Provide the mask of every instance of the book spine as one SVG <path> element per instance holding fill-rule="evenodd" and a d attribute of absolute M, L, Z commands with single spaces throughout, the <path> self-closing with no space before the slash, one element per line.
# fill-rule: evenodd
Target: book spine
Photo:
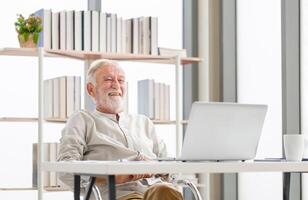
<path fill-rule="evenodd" d="M 60 13 L 58 12 L 53 12 L 52 15 L 52 31 L 51 29 L 52 44 L 51 48 L 55 50 L 58 50 L 60 47 L 59 35 L 60 31 L 59 33 L 60 25 L 60 15 L 59 17 Z"/>
<path fill-rule="evenodd" d="M 66 49 L 69 50 L 74 50 L 74 12 L 72 9 L 71 11 L 67 11 L 66 14 L 66 31 L 67 29 L 66 34 Z"/>
<path fill-rule="evenodd" d="M 60 49 L 62 50 L 66 50 L 66 41 L 67 37 L 66 39 L 67 34 L 66 33 L 67 29 L 66 20 L 66 11 L 61 11 L 60 14 Z"/>
<path fill-rule="evenodd" d="M 99 13 L 100 12 L 92 10 L 94 11 L 91 12 L 91 18 L 92 16 L 91 20 L 92 18 L 91 25 L 92 28 L 91 35 L 92 36 L 91 41 L 92 51 L 99 51 Z"/>
<path fill-rule="evenodd" d="M 74 94 L 74 87 L 75 83 L 74 83 L 75 81 L 73 76 L 67 76 L 66 79 L 66 84 L 67 82 L 66 89 L 66 94 L 67 98 L 66 105 L 67 110 L 66 112 L 67 116 L 65 117 L 69 117 L 74 111 L 75 107 L 74 100 L 75 102 L 74 97 L 75 99 Z"/>
<path fill-rule="evenodd" d="M 82 47 L 82 41 L 83 43 L 82 36 L 82 29 L 83 17 L 82 19 L 83 12 L 81 11 L 75 11 L 74 20 L 74 48 L 76 51 L 80 51 L 83 50 Z"/>
<path fill-rule="evenodd" d="M 42 30 L 39 35 L 38 46 L 39 47 L 43 47 L 47 49 L 51 49 L 51 19 L 51 9 L 41 9 L 37 11 L 36 10 L 35 15 L 41 17 L 42 21 Z"/>
<path fill-rule="evenodd" d="M 59 78 L 54 78 L 53 81 L 53 109 L 54 107 L 53 112 L 53 117 L 55 118 L 59 118 L 60 116 L 60 105 L 59 107 L 60 101 L 60 96 L 59 98 L 60 91 L 59 93 L 60 89 L 60 85 L 59 87 L 60 83 Z"/>
<path fill-rule="evenodd" d="M 100 51 L 103 52 L 107 52 L 107 14 L 105 13 L 100 13 L 100 29 L 99 33 L 100 37 L 99 36 L 100 46 Z"/>
<path fill-rule="evenodd" d="M 92 43 L 91 38 L 91 29 L 92 31 L 91 22 L 91 11 L 84 11 L 84 25 L 83 29 L 84 37 L 84 50 L 86 51 L 90 51 L 92 50 L 91 43 Z"/>

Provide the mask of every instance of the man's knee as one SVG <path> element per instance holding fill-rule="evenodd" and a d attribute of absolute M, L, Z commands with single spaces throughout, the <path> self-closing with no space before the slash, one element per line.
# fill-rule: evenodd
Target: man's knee
<path fill-rule="evenodd" d="M 174 188 L 173 187 L 166 184 L 155 184 L 148 189 L 144 195 L 144 200 L 183 200 L 182 194 Z"/>

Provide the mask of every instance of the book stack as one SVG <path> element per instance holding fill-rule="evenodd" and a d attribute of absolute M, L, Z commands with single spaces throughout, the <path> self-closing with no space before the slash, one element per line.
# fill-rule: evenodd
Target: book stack
<path fill-rule="evenodd" d="M 175 56 L 179 55 L 181 57 L 187 57 L 187 50 L 185 49 L 175 49 L 160 47 L 158 47 L 158 51 L 159 55 L 164 56 Z"/>
<path fill-rule="evenodd" d="M 43 157 L 43 161 L 57 161 L 58 154 L 59 150 L 59 143 L 42 143 L 44 151 Z M 43 182 L 44 187 L 64 187 L 64 186 L 59 179 L 59 176 L 57 172 L 44 172 L 43 175 Z M 33 157 L 32 162 L 33 167 L 32 170 L 32 183 L 33 187 L 37 187 L 37 155 L 38 147 L 37 143 L 33 143 L 32 156 Z"/>
<path fill-rule="evenodd" d="M 81 77 L 77 76 L 64 76 L 62 77 L 58 77 L 51 79 L 44 80 L 44 97 L 45 119 L 65 119 L 71 115 L 75 110 L 81 110 Z"/>
<path fill-rule="evenodd" d="M 39 47 L 43 47 L 47 49 L 62 50 L 90 51 L 116 53 L 150 54 L 154 55 L 158 55 L 158 21 L 157 17 L 143 17 L 128 19 L 124 19 L 116 14 L 97 11 L 92 10 L 88 11 L 74 11 L 76 10 L 54 12 L 50 9 L 42 9 L 35 12 L 36 15 L 42 17 L 43 29 L 40 34 L 39 43 Z"/>
<path fill-rule="evenodd" d="M 170 120 L 170 85 L 168 85 L 164 83 L 155 82 L 154 80 L 150 79 L 144 79 L 146 80 L 142 80 L 138 81 L 138 113 L 141 114 L 148 116 L 150 119 L 157 120 Z"/>

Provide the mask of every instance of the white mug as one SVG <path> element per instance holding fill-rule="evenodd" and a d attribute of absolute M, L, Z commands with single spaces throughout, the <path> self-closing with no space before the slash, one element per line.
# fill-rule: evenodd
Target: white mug
<path fill-rule="evenodd" d="M 284 146 L 285 156 L 287 161 L 301 161 L 303 157 L 304 149 L 304 136 L 299 134 L 286 134 L 288 135 L 284 135 Z"/>

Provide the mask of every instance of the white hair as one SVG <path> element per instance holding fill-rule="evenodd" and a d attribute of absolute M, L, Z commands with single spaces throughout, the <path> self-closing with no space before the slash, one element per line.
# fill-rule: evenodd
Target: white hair
<path fill-rule="evenodd" d="M 96 85 L 96 79 L 95 74 L 96 70 L 100 68 L 101 67 L 110 66 L 114 66 L 121 69 L 120 65 L 116 61 L 105 59 L 98 59 L 91 63 L 91 64 L 87 72 L 87 76 L 86 83 L 91 83 L 95 85 Z"/>

